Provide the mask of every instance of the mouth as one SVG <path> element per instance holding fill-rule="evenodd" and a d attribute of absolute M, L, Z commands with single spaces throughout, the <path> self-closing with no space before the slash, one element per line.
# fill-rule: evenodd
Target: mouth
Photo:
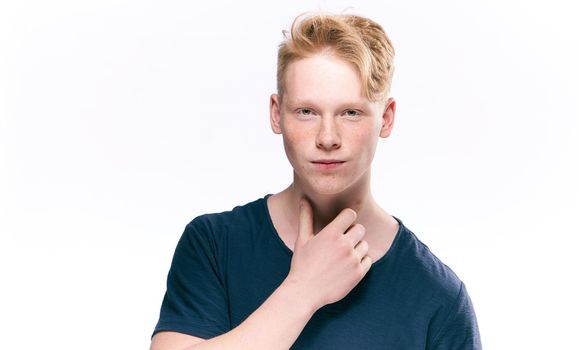
<path fill-rule="evenodd" d="M 314 163 L 328 164 L 335 163 L 343 163 L 346 161 L 343 161 L 335 159 L 321 159 L 312 161 Z"/>
<path fill-rule="evenodd" d="M 339 168 L 341 165 L 345 163 L 345 161 L 333 160 L 318 160 L 312 162 L 314 166 L 315 167 L 319 169 L 327 170 Z"/>

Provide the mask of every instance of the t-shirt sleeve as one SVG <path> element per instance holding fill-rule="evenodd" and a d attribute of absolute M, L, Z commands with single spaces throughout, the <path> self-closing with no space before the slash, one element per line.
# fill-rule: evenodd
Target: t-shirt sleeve
<path fill-rule="evenodd" d="M 153 334 L 162 331 L 173 331 L 207 339 L 215 337 L 230 330 L 227 295 L 220 272 L 215 239 L 208 226 L 198 222 L 198 218 L 188 224 L 176 247 L 167 280 L 167 289 L 164 296 L 160 312 L 160 317 Z"/>
<path fill-rule="evenodd" d="M 482 349 L 479 331 L 476 317 L 472 303 L 464 285 L 461 283 L 459 293 L 447 316 L 444 324 L 441 330 L 433 339 L 431 344 L 428 348 L 434 350 L 480 350 Z"/>

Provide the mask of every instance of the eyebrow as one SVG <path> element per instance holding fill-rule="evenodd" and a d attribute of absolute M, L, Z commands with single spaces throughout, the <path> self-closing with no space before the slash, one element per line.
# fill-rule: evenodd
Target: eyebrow
<path fill-rule="evenodd" d="M 340 102 L 339 104 L 340 108 L 343 108 L 347 106 L 355 106 L 361 108 L 369 108 L 370 104 L 369 103 L 365 101 L 355 100 L 350 100 L 352 101 Z M 315 106 L 318 104 L 317 103 L 311 100 L 307 99 L 288 99 L 288 104 L 291 105 L 311 106 Z"/>

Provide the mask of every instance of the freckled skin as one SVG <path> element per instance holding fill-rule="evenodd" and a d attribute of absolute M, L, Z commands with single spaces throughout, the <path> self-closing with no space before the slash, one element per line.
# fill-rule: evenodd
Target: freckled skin
<path fill-rule="evenodd" d="M 361 79 L 353 65 L 328 54 L 319 54 L 312 57 L 292 62 L 287 69 L 285 79 L 285 90 L 281 106 L 278 104 L 278 114 L 272 114 L 272 127 L 276 133 L 282 134 L 285 151 L 294 171 L 294 182 L 308 192 L 329 195 L 341 193 L 350 189 L 369 186 L 371 165 L 376 149 L 378 138 L 389 136 L 391 127 L 391 122 L 385 118 L 385 102 L 371 102 L 363 94 Z M 340 168 L 329 171 L 323 171 L 314 167 L 310 161 L 329 158 L 347 161 Z M 275 94 L 272 98 L 279 102 Z"/>

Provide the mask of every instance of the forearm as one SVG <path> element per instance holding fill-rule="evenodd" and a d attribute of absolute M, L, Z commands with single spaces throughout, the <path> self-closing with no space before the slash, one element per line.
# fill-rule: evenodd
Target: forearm
<path fill-rule="evenodd" d="M 229 332 L 190 347 L 185 350 L 235 349 L 270 350 L 289 349 L 293 344 L 317 309 L 309 300 L 309 298 L 296 284 L 286 280 L 272 293 L 268 299 L 241 324 Z"/>

